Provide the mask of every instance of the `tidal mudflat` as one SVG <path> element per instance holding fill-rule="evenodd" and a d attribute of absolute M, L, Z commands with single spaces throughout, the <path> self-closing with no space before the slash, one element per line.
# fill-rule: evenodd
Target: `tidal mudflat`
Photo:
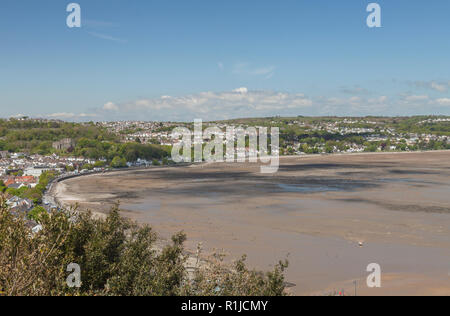
<path fill-rule="evenodd" d="M 164 239 L 182 229 L 188 236 L 187 248 L 194 250 L 201 241 L 207 254 L 216 249 L 223 249 L 234 259 L 246 253 L 251 267 L 264 270 L 287 256 L 290 264 L 287 274 L 291 293 L 301 295 L 324 295 L 343 290 L 348 295 L 353 295 L 356 289 L 357 295 L 450 295 L 450 152 L 441 152 L 385 154 L 363 154 L 282 158 L 279 172 L 275 174 L 260 174 L 258 164 L 208 164 L 183 167 L 134 170 L 81 177 L 65 181 L 54 187 L 54 194 L 59 201 L 67 205 L 79 203 L 82 209 L 104 212 L 119 199 L 125 215 L 142 223 L 149 223 Z M 379 263 L 382 269 L 382 287 L 378 289 L 366 288 L 366 266 L 371 263 Z"/>

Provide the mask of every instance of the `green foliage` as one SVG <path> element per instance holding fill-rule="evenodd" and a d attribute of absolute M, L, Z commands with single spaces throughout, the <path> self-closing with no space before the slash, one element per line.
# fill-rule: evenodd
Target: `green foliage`
<path fill-rule="evenodd" d="M 24 173 L 23 170 L 18 170 L 20 171 L 14 172 L 11 174 L 14 176 L 18 176 L 19 177 L 23 176 Z"/>
<path fill-rule="evenodd" d="M 376 152 L 378 149 L 378 144 L 375 142 L 368 142 L 366 143 L 365 144 L 366 148 L 365 149 L 366 152 Z"/>
<path fill-rule="evenodd" d="M 5 193 L 5 192 L 7 188 L 4 182 L 2 181 L 4 180 L 0 180 L 0 193 Z"/>
<path fill-rule="evenodd" d="M 8 296 L 79 296 L 90 295 L 129 296 L 212 295 L 285 295 L 284 273 L 287 263 L 279 263 L 272 272 L 265 274 L 249 270 L 245 264 L 245 259 L 240 260 L 232 267 L 225 265 L 220 261 L 205 261 L 199 265 L 193 274 L 187 271 L 184 244 L 186 237 L 182 232 L 174 235 L 171 243 L 163 247 L 156 246 L 157 236 L 149 226 L 139 226 L 121 217 L 117 205 L 104 220 L 89 213 L 71 212 L 54 212 L 38 218 L 43 230 L 32 235 L 24 218 L 15 218 L 9 211 L 3 201 L 0 201 L 0 286 Z M 67 275 L 66 268 L 69 263 L 77 263 L 81 269 L 81 288 L 69 288 L 66 283 Z"/>
<path fill-rule="evenodd" d="M 81 169 L 83 170 L 87 169 L 85 170 L 93 170 L 94 166 L 91 164 L 84 164 Z"/>
<path fill-rule="evenodd" d="M 140 159 L 152 160 L 153 159 L 160 159 L 169 155 L 169 151 L 161 146 L 136 143 L 129 143 L 119 144 L 111 142 L 101 142 L 84 138 L 78 142 L 74 152 L 76 156 L 81 156 L 93 159 L 100 159 L 104 158 L 111 162 L 116 157 L 124 158 L 128 162 L 134 162 Z"/>
<path fill-rule="evenodd" d="M 285 296 L 285 281 L 284 272 L 288 266 L 288 261 L 281 261 L 275 266 L 274 270 L 265 274 L 264 273 L 248 269 L 246 265 L 246 256 L 243 256 L 240 260 L 236 261 L 232 267 L 222 264 L 226 255 L 218 254 L 214 254 L 205 265 L 196 271 L 193 281 L 185 286 L 183 295 L 192 296 L 190 295 L 213 296 Z"/>
<path fill-rule="evenodd" d="M 152 162 L 152 165 L 155 166 L 160 166 L 161 164 L 158 160 L 154 159 Z"/>
<path fill-rule="evenodd" d="M 67 165 L 66 164 L 65 168 L 67 172 L 71 172 L 75 171 L 75 167 Z"/>
<path fill-rule="evenodd" d="M 44 155 L 52 153 L 56 151 L 51 147 L 53 142 L 66 138 L 70 138 L 76 141 L 82 138 L 90 139 L 100 141 L 119 141 L 114 135 L 109 133 L 104 129 L 91 123 L 72 123 L 56 121 L 50 121 L 52 122 L 33 120 L 21 120 L 12 119 L 8 120 L 0 120 L 0 137 L 2 137 L 0 144 L 0 150 L 7 150 L 11 152 L 26 152 L 32 154 L 40 154 Z"/>
<path fill-rule="evenodd" d="M 42 206 L 36 206 L 28 213 L 28 217 L 30 220 L 34 220 L 36 222 L 40 222 L 43 216 L 44 216 L 48 213 L 47 212 Z"/>
<path fill-rule="evenodd" d="M 444 136 L 450 137 L 450 121 L 439 121 L 439 119 L 448 119 L 448 116 L 425 116 L 403 117 L 382 117 L 348 118 L 346 123 L 343 117 L 299 117 L 286 118 L 277 117 L 242 119 L 220 122 L 223 124 L 253 126 L 280 127 L 280 151 L 285 154 L 293 154 L 297 148 L 293 144 L 300 144 L 300 151 L 310 154 L 326 152 L 331 153 L 335 147 L 340 151 L 347 151 L 352 145 L 364 146 L 366 151 L 371 152 L 377 151 L 379 146 L 384 151 L 389 151 L 391 146 L 396 146 L 396 150 L 404 151 L 409 150 L 435 150 L 450 149 L 450 143 L 445 141 L 422 141 L 417 145 L 402 145 L 389 139 L 392 135 L 388 130 L 394 131 L 396 138 L 400 137 L 409 138 L 410 134 Z M 325 125 L 330 123 L 339 128 L 362 128 L 374 130 L 370 132 L 341 135 L 339 132 L 326 131 Z M 365 147 L 367 136 L 377 136 L 388 139 L 385 141 L 374 142 Z M 306 143 L 307 147 L 303 148 Z"/>
<path fill-rule="evenodd" d="M 106 162 L 102 161 L 97 161 L 96 163 L 95 161 L 94 168 L 102 168 L 106 166 Z"/>
<path fill-rule="evenodd" d="M 156 159 L 160 159 L 167 156 L 169 154 L 159 146 L 153 145 L 147 145 L 136 143 L 128 143 L 120 145 L 119 152 L 121 156 L 125 158 L 129 162 L 135 162 L 139 158 L 149 160 Z"/>
<path fill-rule="evenodd" d="M 447 118 L 449 117 L 427 116 L 416 116 L 414 117 L 404 118 L 400 118 L 392 122 L 392 127 L 396 129 L 399 132 L 406 133 L 429 134 L 444 136 L 450 136 L 450 122 L 432 122 L 419 124 L 419 123 L 429 119 Z"/>
<path fill-rule="evenodd" d="M 31 154 L 39 154 L 44 155 L 55 153 L 62 155 L 72 155 L 96 160 L 105 159 L 110 161 L 117 156 L 124 158 L 129 162 L 134 162 L 139 158 L 149 160 L 156 159 L 160 159 L 169 155 L 170 149 L 162 146 L 141 144 L 139 142 L 131 143 L 121 143 L 119 138 L 102 127 L 91 123 L 71 123 L 55 121 L 50 122 L 33 120 L 0 120 L 0 150 L 7 150 L 11 152 L 25 152 Z M 76 144 L 75 148 L 70 153 L 63 151 L 59 151 L 52 148 L 53 142 L 58 141 L 65 138 L 69 138 L 74 140 Z"/>
<path fill-rule="evenodd" d="M 120 158 L 119 156 L 115 156 L 111 163 L 111 167 L 116 168 L 123 168 L 127 167 L 126 161 L 125 158 Z"/>

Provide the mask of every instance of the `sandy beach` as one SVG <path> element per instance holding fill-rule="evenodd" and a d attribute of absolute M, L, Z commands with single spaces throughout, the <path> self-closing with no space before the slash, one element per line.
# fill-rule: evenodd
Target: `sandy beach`
<path fill-rule="evenodd" d="M 295 295 L 327 295 L 344 290 L 349 295 L 383 295 L 450 295 L 450 152 L 443 152 L 339 155 L 282 158 L 278 174 L 259 174 L 259 164 L 212 164 L 183 167 L 146 169 L 85 176 L 64 181 L 52 187 L 52 194 L 64 205 L 79 204 L 81 209 L 89 209 L 100 213 L 107 212 L 113 203 L 120 201 L 123 215 L 142 223 L 151 224 L 162 238 L 168 239 L 173 233 L 183 230 L 188 234 L 187 248 L 194 250 L 201 241 L 206 253 L 220 248 L 230 254 L 230 260 L 247 253 L 250 266 L 265 271 L 279 260 L 287 257 L 290 263 L 286 280 L 293 285 L 288 290 Z M 382 288 L 370 289 L 366 287 L 367 267 L 369 263 L 379 263 L 382 269 Z"/>

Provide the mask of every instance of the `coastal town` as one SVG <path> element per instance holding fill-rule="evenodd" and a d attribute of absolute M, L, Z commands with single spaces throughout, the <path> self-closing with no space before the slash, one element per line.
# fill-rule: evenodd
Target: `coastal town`
<path fill-rule="evenodd" d="M 419 120 L 405 129 L 397 130 L 396 119 L 346 118 L 277 118 L 240 120 L 227 122 L 206 122 L 205 127 L 217 127 L 224 132 L 229 125 L 242 127 L 250 132 L 263 127 L 272 126 L 280 128 L 280 154 L 285 156 L 316 154 L 333 154 L 346 153 L 433 150 L 450 149 L 450 137 L 448 131 L 449 117 L 427 117 Z M 146 167 L 173 163 L 170 158 L 147 159 L 138 153 L 108 159 L 100 154 L 90 155 L 84 146 L 89 146 L 87 139 L 63 138 L 54 140 L 45 154 L 8 150 L 0 150 L 0 190 L 6 194 L 8 204 L 13 212 L 28 214 L 37 206 L 41 206 L 48 211 L 59 206 L 44 194 L 55 179 L 105 171 L 111 169 L 129 167 Z M 124 121 L 94 123 L 99 130 L 105 130 L 120 143 L 127 145 L 135 143 L 144 145 L 148 144 L 169 148 L 183 141 L 172 135 L 172 130 L 177 127 L 193 128 L 193 123 Z M 7 120 L 16 124 L 58 125 L 67 123 L 60 121 L 23 118 Z M 41 182 L 43 175 L 51 174 L 51 178 L 46 180 L 44 188 Z M 7 141 L 9 136 L 3 136 L 0 140 Z M 91 126 L 86 123 L 78 123 L 82 126 Z M 246 148 L 247 154 L 254 149 Z M 202 139 L 205 144 L 210 139 Z"/>
<path fill-rule="evenodd" d="M 73 123 L 56 120 L 22 118 L 0 119 L 0 192 L 12 215 L 23 218 L 33 235 L 44 229 L 40 223 L 40 216 L 55 211 L 63 211 L 64 205 L 51 193 L 54 186 L 60 181 L 89 174 L 104 173 L 109 171 L 135 167 L 146 168 L 154 166 L 169 165 L 176 163 L 171 159 L 171 150 L 177 145 L 185 146 L 183 138 L 172 133 L 175 128 L 182 127 L 188 130 L 195 130 L 194 123 L 132 121 Z M 201 125 L 203 129 L 214 127 L 217 133 L 214 138 L 223 139 L 223 146 L 227 145 L 227 129 L 231 127 L 244 129 L 245 140 L 258 137 L 258 131 L 275 127 L 279 129 L 279 150 L 275 152 L 283 156 L 336 155 L 369 152 L 406 152 L 446 150 L 450 149 L 450 117 L 429 117 L 395 118 L 311 118 L 306 117 L 286 118 L 278 117 L 227 121 L 205 122 Z M 259 148 L 254 148 L 246 142 L 244 150 L 247 157 L 261 155 Z M 201 135 L 203 147 L 212 140 L 211 136 Z M 234 142 L 238 150 L 242 143 L 237 134 L 233 134 Z M 199 144 L 195 136 L 192 145 Z"/>
<path fill-rule="evenodd" d="M 318 154 L 332 154 L 347 153 L 432 150 L 450 149 L 450 137 L 448 131 L 449 117 L 429 117 L 417 121 L 406 129 L 398 130 L 392 120 L 385 120 L 365 118 L 334 118 L 330 119 L 292 118 L 276 118 L 254 120 L 242 120 L 227 122 L 204 122 L 205 127 L 217 127 L 224 132 L 229 125 L 242 127 L 250 134 L 254 131 L 267 126 L 274 126 L 280 128 L 280 154 L 284 156 Z M 136 154 L 128 157 L 109 159 L 98 154 L 90 157 L 77 154 L 76 148 L 82 149 L 77 152 L 85 153 L 85 148 L 81 148 L 87 140 L 72 138 L 55 139 L 46 154 L 0 150 L 0 190 L 6 194 L 8 204 L 13 212 L 28 214 L 38 206 L 48 211 L 59 207 L 55 201 L 44 194 L 55 180 L 63 178 L 127 167 L 145 167 L 169 164 L 173 163 L 169 157 L 157 159 L 147 159 Z M 181 139 L 172 135 L 172 130 L 177 127 L 193 128 L 193 123 L 124 121 L 122 122 L 100 122 L 95 124 L 98 129 L 105 130 L 123 144 L 137 143 L 142 145 L 149 144 L 169 148 L 180 143 Z M 61 121 L 21 118 L 13 122 L 39 124 L 66 124 Z M 44 188 L 41 182 L 43 175 L 51 174 L 51 178 L 45 177 Z M 427 133 L 423 126 L 431 127 Z M 247 154 L 254 149 L 246 148 Z M 204 144 L 210 139 L 203 139 Z M 82 126 L 88 123 L 78 123 Z"/>
<path fill-rule="evenodd" d="M 6 202 L 12 212 L 18 214 L 29 214 L 36 206 L 40 206 L 47 211 L 60 208 L 57 202 L 51 197 L 44 194 L 49 189 L 53 182 L 63 179 L 82 175 L 103 172 L 114 168 L 103 159 L 95 160 L 81 157 L 61 156 L 54 154 L 44 156 L 37 154 L 30 155 L 26 153 L 10 153 L 6 151 L 0 151 L 0 191 L 6 194 Z M 139 159 L 134 162 L 127 162 L 126 167 L 147 167 L 155 164 L 154 162 L 143 159 Z M 66 150 L 74 144 L 73 140 L 66 139 L 54 143 L 54 148 L 60 150 Z M 41 184 L 43 175 L 47 176 L 48 174 L 52 175 L 50 181 L 45 183 L 44 187 L 37 191 L 37 187 Z M 39 225 L 34 221 L 30 219 L 29 224 L 38 230 Z M 23 196 L 30 192 L 40 192 L 27 198 Z"/>
<path fill-rule="evenodd" d="M 408 151 L 442 149 L 450 149 L 450 136 L 444 133 L 428 132 L 397 131 L 395 127 L 390 124 L 363 118 L 337 118 L 313 121 L 299 118 L 291 119 L 278 118 L 274 119 L 267 119 L 260 125 L 241 120 L 234 122 L 210 122 L 204 123 L 205 128 L 210 127 L 217 127 L 224 132 L 228 126 L 235 124 L 245 129 L 252 127 L 259 129 L 268 125 L 280 128 L 282 142 L 280 146 L 281 153 L 285 155 L 293 155 L 343 153 L 386 151 Z M 171 133 L 174 128 L 179 126 L 191 128 L 192 124 L 185 123 L 130 121 L 124 122 L 102 122 L 97 124 L 120 136 L 123 141 L 138 141 L 144 143 L 172 146 L 180 142 L 178 138 L 173 137 Z M 419 126 L 438 124 L 449 124 L 450 119 L 445 117 L 433 118 L 434 117 L 414 123 Z M 304 137 L 304 135 L 312 135 L 312 137 Z M 335 137 L 320 137 L 322 135 Z M 294 135 L 289 134 L 292 130 Z"/>
<path fill-rule="evenodd" d="M 450 46 L 448 42 L 450 0 L 418 1 L 405 5 L 399 1 L 181 1 L 14 1 L 2 1 L 0 12 L 1 61 L 0 78 L 0 297 L 56 296 L 71 297 L 148 297 L 153 305 L 174 313 L 273 312 L 300 308 L 296 296 L 414 296 L 450 296 Z"/>
<path fill-rule="evenodd" d="M 0 154 L 0 190 L 6 194 L 6 203 L 10 208 L 11 212 L 21 215 L 29 215 L 38 205 L 47 211 L 54 209 L 58 209 L 58 205 L 54 201 L 47 198 L 44 194 L 51 184 L 43 180 L 48 173 L 52 175 L 51 182 L 59 177 L 66 177 L 71 175 L 82 174 L 95 171 L 100 171 L 99 168 L 88 170 L 82 167 L 96 163 L 90 159 L 71 157 L 61 157 L 55 154 L 44 156 L 36 154 L 32 155 L 25 153 L 10 153 L 3 150 Z M 28 224 L 34 231 L 38 231 L 40 227 L 35 220 L 29 218 Z M 44 186 L 39 189 L 39 185 Z"/>

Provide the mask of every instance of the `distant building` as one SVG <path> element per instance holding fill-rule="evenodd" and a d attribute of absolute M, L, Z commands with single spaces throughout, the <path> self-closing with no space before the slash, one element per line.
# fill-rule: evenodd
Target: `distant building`
<path fill-rule="evenodd" d="M 10 175 L 21 171 L 21 169 L 6 169 L 5 171 L 6 175 Z"/>
<path fill-rule="evenodd" d="M 8 158 L 9 154 L 9 152 L 7 151 L 0 151 L 0 159 L 4 159 Z"/>
<path fill-rule="evenodd" d="M 52 145 L 54 149 L 59 150 L 67 151 L 72 149 L 73 150 L 75 146 L 75 143 L 73 139 L 67 138 L 53 143 L 53 145 Z"/>
<path fill-rule="evenodd" d="M 36 183 L 36 178 L 33 176 L 24 176 L 20 177 L 16 177 L 15 180 L 16 183 L 21 183 L 26 185 L 34 183 Z"/>
<path fill-rule="evenodd" d="M 35 185 L 37 182 L 36 178 L 32 176 L 23 176 L 21 177 L 11 177 L 7 179 L 4 183 L 7 188 L 11 188 L 18 189 L 24 186 L 28 186 Z"/>
<path fill-rule="evenodd" d="M 19 189 L 25 186 L 24 184 L 20 183 L 15 183 L 8 185 L 7 188 L 10 189 Z"/>
<path fill-rule="evenodd" d="M 5 186 L 8 187 L 11 185 L 15 184 L 15 178 L 10 178 L 5 181 L 4 182 Z"/>
<path fill-rule="evenodd" d="M 25 157 L 25 154 L 23 153 L 13 153 L 10 155 L 12 159 L 17 159 Z"/>
<path fill-rule="evenodd" d="M 26 214 L 33 208 L 33 203 L 32 201 L 28 199 L 24 199 L 14 196 L 10 198 L 6 201 L 6 202 L 10 209 L 10 211 L 13 215 Z M 36 224 L 32 225 L 35 226 Z"/>
<path fill-rule="evenodd" d="M 32 176 L 38 178 L 40 177 L 42 173 L 47 171 L 52 170 L 49 168 L 29 167 L 24 170 L 24 176 Z"/>

